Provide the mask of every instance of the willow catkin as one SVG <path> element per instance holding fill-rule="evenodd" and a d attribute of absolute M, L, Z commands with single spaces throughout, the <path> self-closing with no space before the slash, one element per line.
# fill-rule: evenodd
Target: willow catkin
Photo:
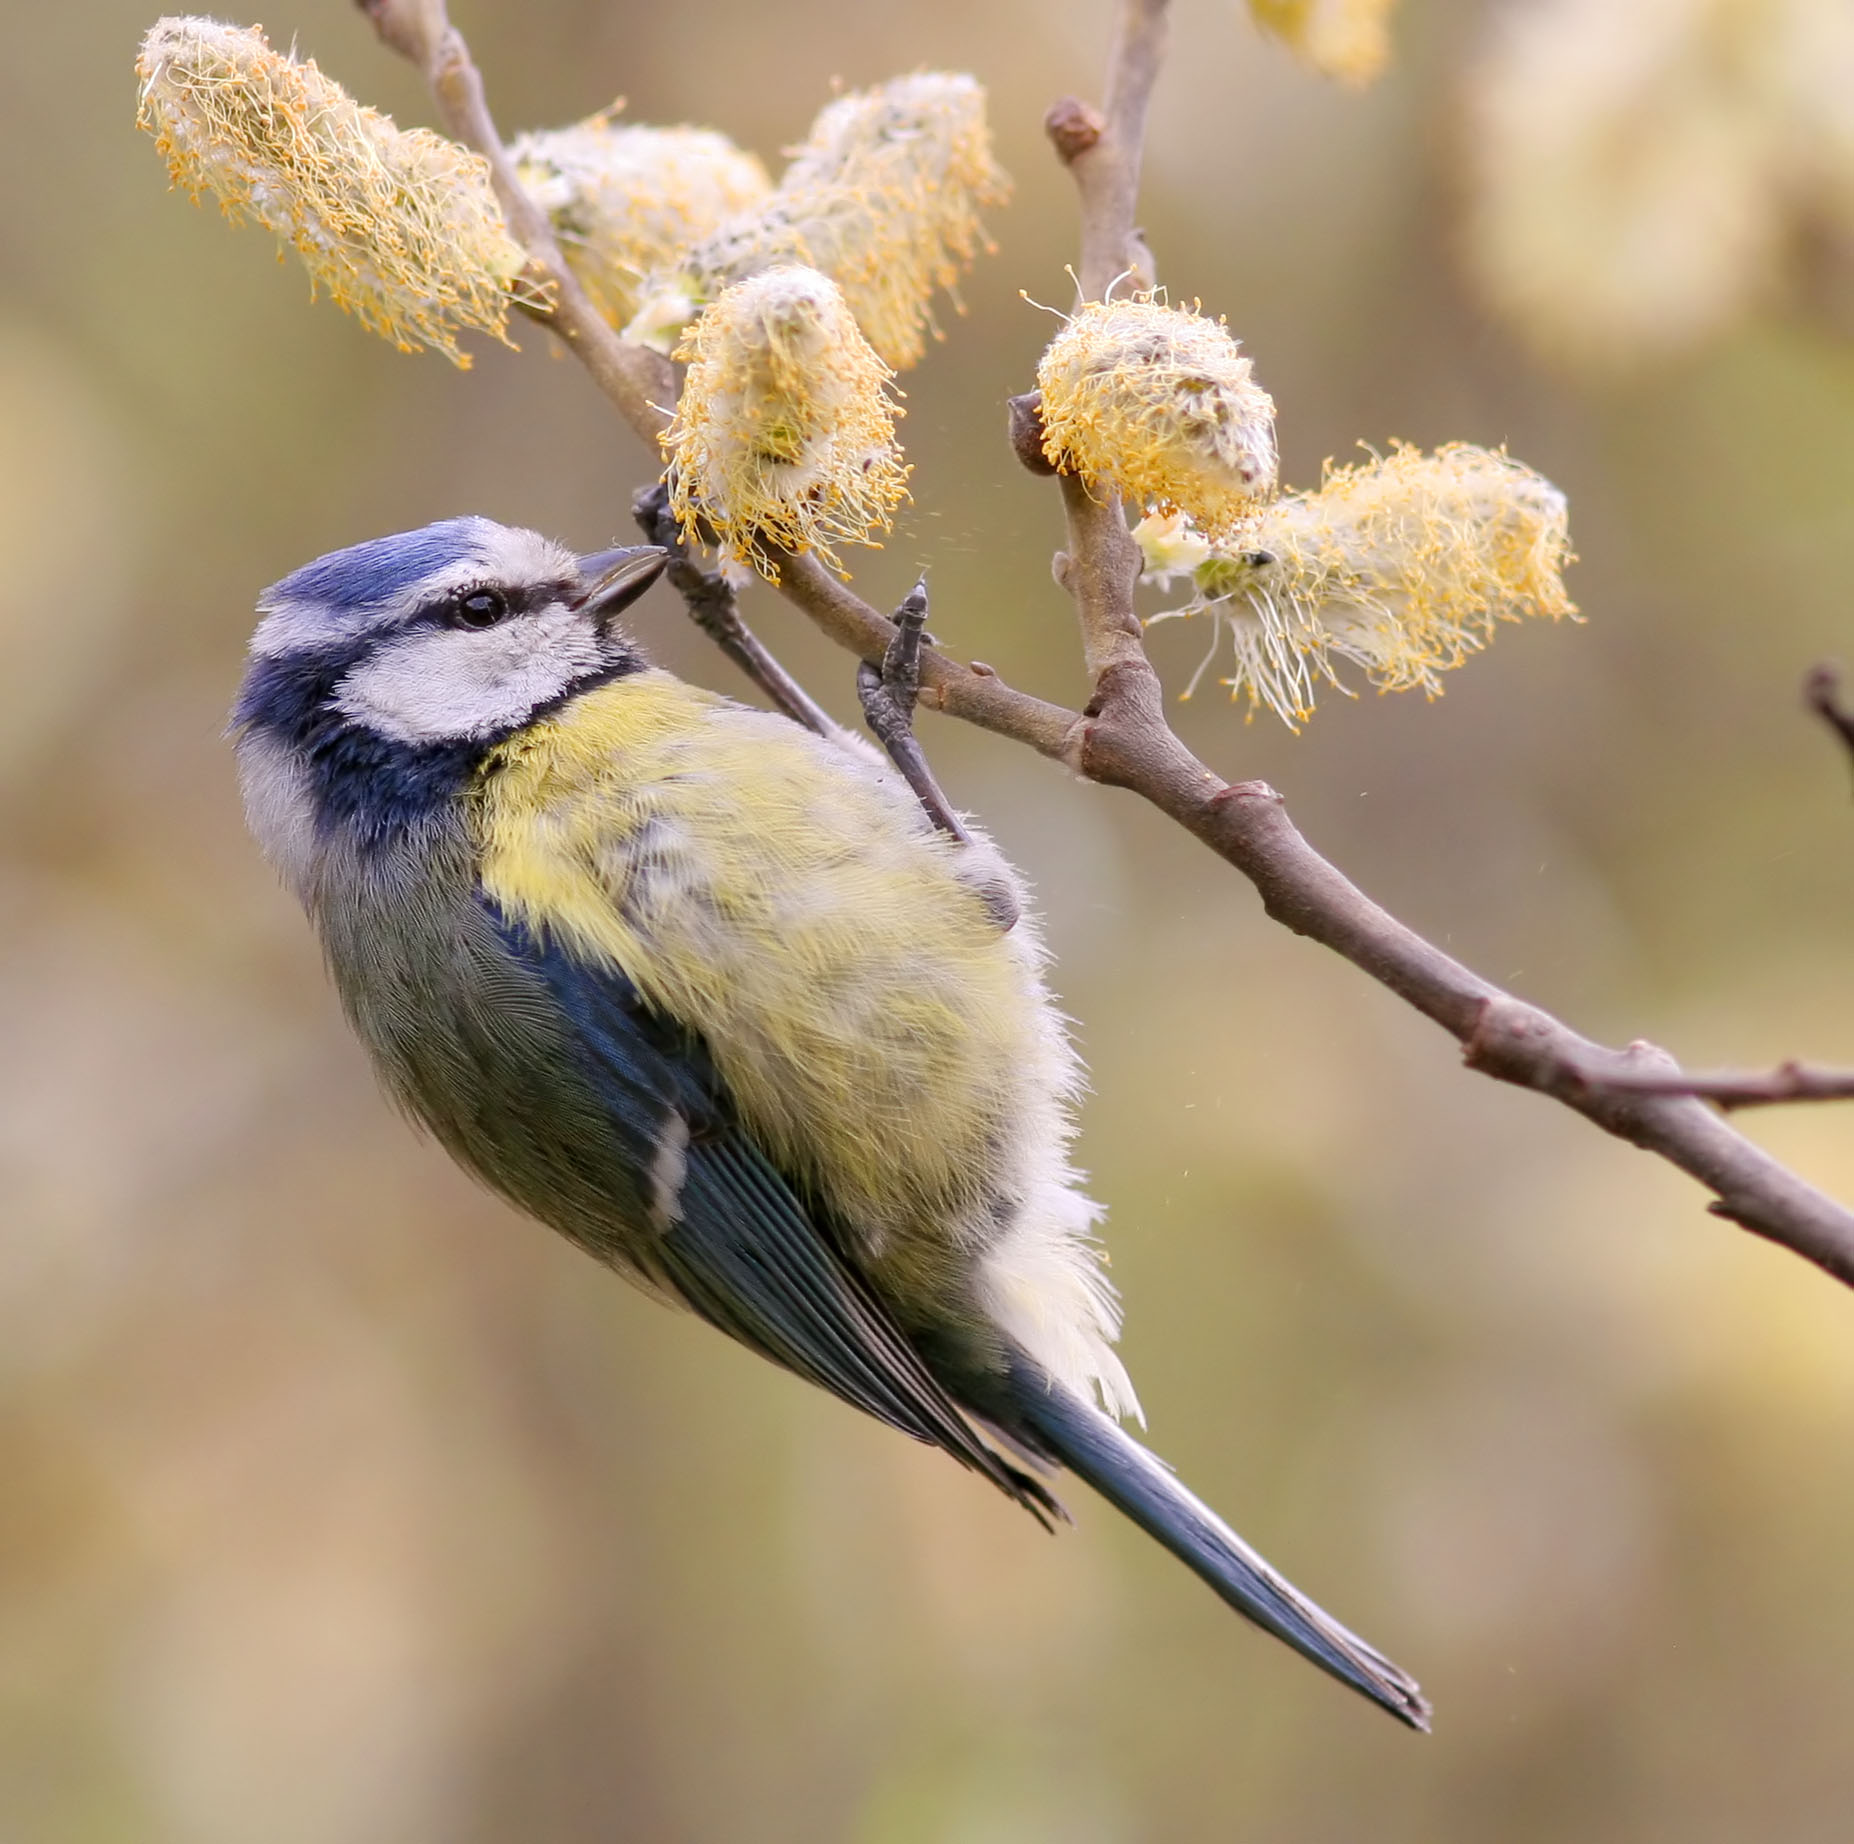
<path fill-rule="evenodd" d="M 913 252 L 935 286 L 949 289 L 985 241 L 979 208 L 1005 201 L 1010 183 L 993 158 L 983 87 L 964 73 L 922 72 L 839 98 L 821 111 L 781 178 L 781 190 L 789 195 L 834 187 L 874 192 L 895 200 L 909 199 Z"/>
<path fill-rule="evenodd" d="M 1797 196 L 1842 240 L 1854 238 L 1854 111 L 1848 103 L 1854 92 L 1854 9 L 1843 0 L 1786 0 L 1772 24 L 1770 44 L 1774 106 L 1780 122 L 1785 166 Z"/>
<path fill-rule="evenodd" d="M 992 156 L 983 89 L 969 75 L 922 73 L 837 99 L 820 114 L 770 198 L 729 220 L 650 280 L 627 335 L 668 351 L 695 314 L 732 284 L 777 266 L 812 267 L 837 282 L 861 331 L 886 363 L 903 370 L 924 356 L 935 291 L 952 289 L 984 240 L 979 210 L 1005 198 L 1009 183 Z"/>
<path fill-rule="evenodd" d="M 1734 321 L 1777 281 L 1785 239 L 1785 139 L 1803 115 L 1755 76 L 1776 15 L 1762 0 L 1536 0 L 1500 16 L 1467 83 L 1465 255 L 1481 292 L 1523 339 L 1544 357 L 1587 370 L 1606 370 L 1689 351 Z"/>
<path fill-rule="evenodd" d="M 1389 59 L 1388 22 L 1397 0 L 1249 0 L 1250 13 L 1258 25 L 1288 46 L 1309 68 L 1348 87 L 1361 88 L 1378 78 Z"/>
<path fill-rule="evenodd" d="M 565 258 L 601 315 L 616 327 L 623 327 L 638 309 L 642 281 L 732 216 L 763 202 L 772 185 L 759 161 L 717 132 L 689 127 L 658 128 L 618 123 L 609 110 L 566 128 L 526 133 L 511 143 L 509 151 L 521 180 L 549 216 Z"/>
<path fill-rule="evenodd" d="M 1439 676 L 1485 646 L 1499 623 L 1533 615 L 1555 619 L 1577 613 L 1563 591 L 1562 571 L 1570 560 L 1566 501 L 1552 483 L 1502 452 L 1453 443 L 1429 455 L 1399 443 L 1387 456 L 1328 471 L 1318 492 L 1286 494 L 1194 563 L 1174 527 L 1152 520 L 1138 531 L 1150 580 L 1189 569 L 1197 593 L 1179 615 L 1209 613 L 1217 624 L 1212 657 L 1227 636 L 1235 667 L 1223 683 L 1253 711 L 1264 704 L 1294 728 L 1311 715 L 1319 682 L 1345 690 L 1336 668 L 1350 661 L 1379 689 L 1441 691 Z"/>
<path fill-rule="evenodd" d="M 1130 503 L 1163 513 L 1184 511 L 1213 539 L 1246 515 L 1275 488 L 1274 402 L 1253 379 L 1252 366 L 1222 322 L 1145 297 L 1082 306 L 1053 339 L 1038 366 L 1046 457 L 1055 467 L 1078 474 L 1093 488 L 1111 488 Z"/>
<path fill-rule="evenodd" d="M 195 17 L 166 17 L 147 32 L 136 67 L 142 83 L 139 124 L 154 136 L 176 182 L 196 199 L 210 190 L 233 222 L 258 222 L 296 249 L 316 288 L 404 351 L 425 346 L 467 366 L 455 334 L 473 328 L 505 341 L 508 310 L 519 292 L 526 254 L 508 233 L 483 158 L 426 129 L 400 130 L 388 117 L 359 104 L 308 61 L 277 53 L 259 31 Z"/>
<path fill-rule="evenodd" d="M 897 407 L 888 391 L 892 374 L 859 332 L 834 281 L 806 267 L 786 267 L 748 278 L 725 291 L 704 311 L 676 356 L 690 367 L 674 419 L 664 438 L 673 513 L 692 538 L 706 523 L 724 555 L 777 579 L 779 551 L 812 552 L 839 571 L 838 545 L 875 543 L 906 494 L 906 474 L 895 438 Z"/>

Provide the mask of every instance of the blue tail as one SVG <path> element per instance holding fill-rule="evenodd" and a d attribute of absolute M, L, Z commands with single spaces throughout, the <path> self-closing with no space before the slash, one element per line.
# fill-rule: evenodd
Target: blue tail
<path fill-rule="evenodd" d="M 1112 1419 L 1020 1357 L 1011 1358 L 1005 1382 L 1014 1419 L 1033 1444 L 1080 1477 L 1199 1576 L 1229 1605 L 1414 1729 L 1428 1731 L 1430 1708 L 1413 1679 L 1303 1596 L 1176 1479 L 1158 1459 L 1124 1433 Z"/>

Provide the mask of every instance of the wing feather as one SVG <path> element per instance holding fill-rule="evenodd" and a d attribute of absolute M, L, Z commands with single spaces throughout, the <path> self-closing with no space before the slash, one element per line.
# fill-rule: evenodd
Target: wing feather
<path fill-rule="evenodd" d="M 498 915 L 497 924 L 509 952 L 544 982 L 595 1095 L 605 1100 L 627 1158 L 643 1170 L 678 1121 L 686 1140 L 674 1200 L 647 1199 L 636 1170 L 611 1174 L 610 1194 L 642 1236 L 635 1258 L 646 1273 L 701 1317 L 741 1343 L 892 1427 L 937 1447 L 987 1478 L 1045 1522 L 1065 1514 L 1044 1487 L 987 1446 L 936 1379 L 866 1277 L 846 1257 L 840 1242 L 742 1126 L 701 1040 L 652 1012 L 620 968 L 592 964 Z"/>

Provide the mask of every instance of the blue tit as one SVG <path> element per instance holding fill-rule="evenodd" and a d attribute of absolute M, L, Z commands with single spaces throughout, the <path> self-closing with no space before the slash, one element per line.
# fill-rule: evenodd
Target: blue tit
<path fill-rule="evenodd" d="M 1043 955 L 1016 876 L 982 834 L 959 842 L 933 826 L 887 762 L 847 732 L 828 737 L 690 685 L 651 665 L 615 618 L 659 576 L 665 554 L 649 547 L 580 557 L 539 535 L 471 516 L 354 546 L 311 563 L 265 591 L 233 727 L 247 811 L 255 835 L 316 926 L 342 1003 L 392 1098 L 482 1181 L 628 1278 L 892 1427 L 942 1449 L 1047 1523 L 1065 1514 L 1038 1474 L 1066 1467 L 1097 1490 L 1247 1616 L 1411 1726 L 1427 1727 L 1427 1705 L 1411 1678 L 1301 1595 L 1119 1427 L 1137 1401 L 1113 1346 L 1120 1316 L 1092 1234 L 1100 1214 L 1069 1163 L 1080 1066 L 1043 980 Z"/>

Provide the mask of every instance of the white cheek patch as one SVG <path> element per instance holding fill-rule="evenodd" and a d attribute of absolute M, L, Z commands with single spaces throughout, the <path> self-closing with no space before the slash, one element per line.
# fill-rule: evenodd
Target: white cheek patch
<path fill-rule="evenodd" d="M 587 620 L 559 607 L 484 630 L 424 628 L 385 643 L 345 676 L 332 702 L 334 709 L 389 740 L 409 745 L 481 739 L 525 719 L 531 712 L 610 663 L 610 656 Z"/>

